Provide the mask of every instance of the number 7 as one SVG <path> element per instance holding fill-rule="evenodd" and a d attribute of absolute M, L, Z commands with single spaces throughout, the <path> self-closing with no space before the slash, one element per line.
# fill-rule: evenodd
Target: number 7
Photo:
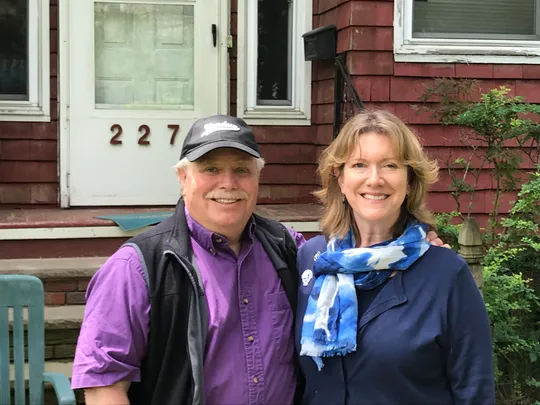
<path fill-rule="evenodd" d="M 180 125 L 176 124 L 170 124 L 169 123 L 168 128 L 173 130 L 170 140 L 170 145 L 174 145 L 175 139 L 178 132 L 180 128 Z"/>

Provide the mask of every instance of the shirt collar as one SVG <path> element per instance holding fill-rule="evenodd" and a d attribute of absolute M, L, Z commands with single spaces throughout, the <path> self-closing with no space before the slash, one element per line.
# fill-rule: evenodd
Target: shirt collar
<path fill-rule="evenodd" d="M 190 235 L 202 248 L 213 253 L 217 249 L 223 249 L 227 244 L 226 238 L 220 234 L 209 230 L 196 221 L 189 213 L 186 206 L 185 208 L 185 215 Z M 242 238 L 243 243 L 247 242 L 252 243 L 256 225 L 253 216 L 251 216 L 244 230 Z"/>

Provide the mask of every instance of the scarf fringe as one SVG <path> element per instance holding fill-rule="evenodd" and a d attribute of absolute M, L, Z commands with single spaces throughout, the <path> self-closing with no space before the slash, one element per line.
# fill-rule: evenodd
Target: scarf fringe
<path fill-rule="evenodd" d="M 356 351 L 357 345 L 356 341 L 349 340 L 349 341 L 340 343 L 339 345 L 327 345 L 323 347 L 319 344 L 314 342 L 310 339 L 301 338 L 301 348 L 300 355 L 315 357 L 331 357 L 339 355 L 347 354 Z"/>

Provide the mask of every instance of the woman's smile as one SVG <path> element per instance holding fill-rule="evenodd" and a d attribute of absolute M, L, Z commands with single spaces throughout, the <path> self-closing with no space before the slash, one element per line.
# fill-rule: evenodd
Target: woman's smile
<path fill-rule="evenodd" d="M 366 194 L 361 194 L 362 197 L 368 200 L 378 201 L 382 201 L 387 199 L 390 196 L 386 194 L 382 194 L 364 193 Z"/>

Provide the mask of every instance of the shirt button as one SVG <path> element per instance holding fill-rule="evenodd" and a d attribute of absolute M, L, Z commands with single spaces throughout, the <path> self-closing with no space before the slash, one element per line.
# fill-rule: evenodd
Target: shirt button
<path fill-rule="evenodd" d="M 249 336 L 248 339 L 249 342 L 253 342 L 254 341 L 254 337 L 253 336 Z"/>
<path fill-rule="evenodd" d="M 249 302 L 247 298 L 244 298 L 243 301 L 244 304 L 248 304 L 248 302 Z"/>
<path fill-rule="evenodd" d="M 219 243 L 223 242 L 222 241 L 222 239 L 220 238 L 216 238 L 216 242 Z"/>
<path fill-rule="evenodd" d="M 211 247 L 210 252 L 213 254 L 215 254 L 215 250 L 212 248 Z"/>
<path fill-rule="evenodd" d="M 260 380 L 256 377 L 253 378 L 254 383 L 256 383 L 256 385 L 259 381 Z"/>

